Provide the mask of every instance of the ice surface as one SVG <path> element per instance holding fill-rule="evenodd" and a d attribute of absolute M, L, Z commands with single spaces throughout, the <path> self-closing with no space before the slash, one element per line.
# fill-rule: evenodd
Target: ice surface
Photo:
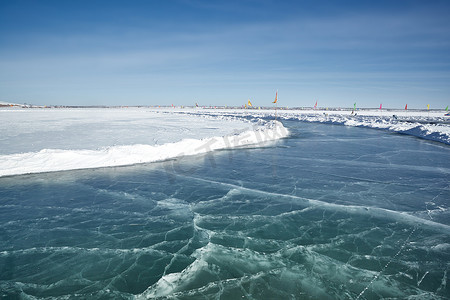
<path fill-rule="evenodd" d="M 212 151 L 152 163 L 112 168 L 101 168 L 0 177 L 0 297 L 40 299 L 65 298 L 145 299 L 447 299 L 450 292 L 448 279 L 450 259 L 450 171 L 449 148 L 447 144 L 371 128 L 367 126 L 349 126 L 335 122 L 319 122 L 299 119 L 299 114 L 287 117 L 278 112 L 277 118 L 289 132 L 288 137 L 258 146 L 230 148 L 225 151 Z M 270 112 L 258 117 L 255 112 L 209 111 L 204 110 L 163 114 L 168 117 L 209 122 L 250 124 L 250 132 L 257 133 L 259 128 L 270 128 Z M 204 138 L 227 136 L 209 132 Z"/>

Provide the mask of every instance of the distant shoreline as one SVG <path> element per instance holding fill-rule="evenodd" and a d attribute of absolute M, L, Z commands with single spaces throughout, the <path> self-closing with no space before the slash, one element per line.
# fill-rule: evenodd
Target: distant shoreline
<path fill-rule="evenodd" d="M 227 109 L 231 110 L 256 111 L 260 110 L 299 111 L 317 111 L 315 112 L 338 111 L 368 111 L 391 112 L 406 112 L 410 111 L 415 112 L 444 112 L 446 109 L 426 109 L 408 108 L 407 110 L 400 108 L 384 108 L 380 109 L 375 107 L 371 108 L 359 107 L 355 109 L 352 107 L 321 107 L 317 108 L 311 107 L 283 107 L 281 106 L 276 108 L 272 106 L 257 106 L 253 107 L 231 106 L 186 106 L 180 105 L 176 106 L 166 105 L 131 105 L 127 106 L 123 105 L 111 105 L 113 106 L 105 105 L 39 105 L 25 104 L 3 103 L 0 102 L 0 109 L 9 108 L 55 109 L 99 109 L 97 108 L 106 109 L 139 108 L 149 108 L 156 109 L 160 108 L 167 109 L 197 109 L 216 110 L 214 109 L 222 110 Z"/>

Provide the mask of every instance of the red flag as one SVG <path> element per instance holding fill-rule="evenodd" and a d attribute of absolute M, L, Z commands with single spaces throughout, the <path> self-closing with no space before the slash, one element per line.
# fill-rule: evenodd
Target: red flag
<path fill-rule="evenodd" d="M 273 103 L 277 103 L 277 93 L 276 91 L 276 96 L 274 101 L 273 102 Z"/>
<path fill-rule="evenodd" d="M 405 106 L 405 110 L 407 110 L 407 103 Z"/>
<path fill-rule="evenodd" d="M 380 109 L 379 107 L 380 111 L 382 108 L 382 104 L 380 104 Z"/>

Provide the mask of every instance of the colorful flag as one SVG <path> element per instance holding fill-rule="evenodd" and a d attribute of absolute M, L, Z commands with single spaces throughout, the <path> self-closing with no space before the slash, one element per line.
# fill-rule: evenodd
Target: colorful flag
<path fill-rule="evenodd" d="M 445 109 L 445 111 L 448 111 L 448 105 Z"/>
<path fill-rule="evenodd" d="M 276 95 L 275 100 L 271 103 L 277 103 L 277 92 L 276 90 Z"/>
<path fill-rule="evenodd" d="M 251 108 L 252 104 L 250 101 L 251 100 L 248 100 L 248 106 L 250 106 Z"/>
<path fill-rule="evenodd" d="M 354 110 L 356 110 L 356 101 L 354 104 Z"/>
<path fill-rule="evenodd" d="M 427 104 L 427 110 L 431 109 L 430 108 L 430 104 Z"/>
<path fill-rule="evenodd" d="M 317 99 L 316 102 L 314 106 L 314 109 L 318 108 L 317 107 Z"/>
<path fill-rule="evenodd" d="M 380 111 L 382 108 L 382 104 L 380 104 L 380 109 L 379 107 Z"/>
<path fill-rule="evenodd" d="M 405 110 L 407 110 L 407 103 L 405 106 Z"/>

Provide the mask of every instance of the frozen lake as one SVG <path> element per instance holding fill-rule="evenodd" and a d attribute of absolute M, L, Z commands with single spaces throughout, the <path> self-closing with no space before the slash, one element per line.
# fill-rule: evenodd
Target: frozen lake
<path fill-rule="evenodd" d="M 450 258 L 450 149 L 447 140 L 448 125 L 442 116 L 376 116 L 278 112 L 279 124 L 272 121 L 274 112 L 190 111 L 174 114 L 170 112 L 114 111 L 97 118 L 81 113 L 39 116 L 32 110 L 26 112 L 34 121 L 15 128 L 14 120 L 2 125 L 8 134 L 2 137 L 0 170 L 16 170 L 0 178 L 0 296 L 45 299 L 52 297 L 106 299 L 376 299 L 384 298 L 448 299 L 450 292 L 449 278 Z M 78 151 L 89 151 L 90 158 L 107 157 L 108 150 L 126 146 L 125 155 L 135 150 L 133 145 L 161 146 L 178 149 L 175 154 L 165 159 L 119 167 L 107 159 L 110 167 L 40 173 L 36 166 L 33 172 L 23 164 L 35 165 L 43 152 L 48 160 L 55 159 L 55 148 L 73 158 Z M 187 154 L 177 143 L 187 139 L 203 142 Z M 204 144 L 222 147 L 204 147 L 205 151 L 197 151 Z M 63 170 L 64 158 L 56 164 Z M 80 133 L 86 128 L 92 128 L 90 133 Z M 19 144 L 23 139 L 35 142 Z M 44 172 L 46 161 L 40 161 Z M 149 157 L 145 149 L 141 157 Z M 382 128 L 372 124 L 386 124 Z"/>

